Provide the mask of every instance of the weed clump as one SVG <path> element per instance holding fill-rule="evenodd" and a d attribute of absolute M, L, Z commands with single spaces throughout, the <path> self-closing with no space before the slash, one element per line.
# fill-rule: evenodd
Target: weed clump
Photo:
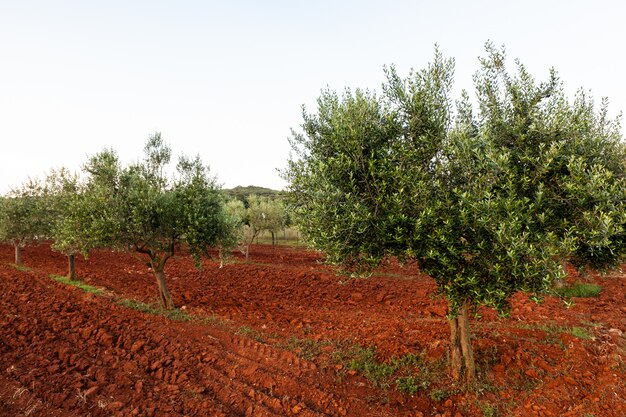
<path fill-rule="evenodd" d="M 560 297 L 565 298 L 587 298 L 596 297 L 602 290 L 601 285 L 593 284 L 577 282 L 570 286 L 566 286 L 558 288 L 555 291 Z"/>

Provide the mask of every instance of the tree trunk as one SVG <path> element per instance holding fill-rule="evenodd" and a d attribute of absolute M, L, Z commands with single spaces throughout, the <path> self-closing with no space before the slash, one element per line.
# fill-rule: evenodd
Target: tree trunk
<path fill-rule="evenodd" d="M 269 232 L 271 233 L 272 239 L 272 246 L 275 246 L 276 242 L 275 235 L 274 231 Z"/>
<path fill-rule="evenodd" d="M 469 303 L 464 303 L 456 317 L 448 320 L 450 328 L 450 372 L 453 379 L 459 381 L 464 371 L 466 382 L 469 385 L 473 383 L 476 377 L 475 363 L 472 350 L 469 320 Z"/>
<path fill-rule="evenodd" d="M 169 309 L 175 308 L 172 297 L 167 286 L 165 274 L 163 268 L 157 268 L 153 270 L 157 282 L 159 298 L 161 303 L 162 307 Z"/>
<path fill-rule="evenodd" d="M 75 257 L 75 254 L 72 254 L 68 255 L 68 279 L 71 281 L 75 280 L 76 278 Z"/>
<path fill-rule="evenodd" d="M 220 265 L 219 267 L 220 269 L 223 268 L 224 264 L 224 252 L 222 248 L 219 248 L 218 255 L 220 259 Z"/>
<path fill-rule="evenodd" d="M 249 259 L 250 244 L 249 242 L 246 246 L 245 255 L 245 260 L 248 261 Z"/>
<path fill-rule="evenodd" d="M 457 316 L 453 318 L 448 320 L 450 328 L 450 369 L 451 375 L 454 380 L 460 380 L 462 370 L 461 353 L 461 348 L 459 326 L 459 321 Z"/>
<path fill-rule="evenodd" d="M 463 355 L 465 367 L 465 375 L 467 384 L 469 385 L 473 383 L 476 377 L 475 364 L 471 342 L 469 320 L 469 305 L 466 301 L 463 306 L 458 317 L 458 322 L 460 334 L 460 343 Z"/>
<path fill-rule="evenodd" d="M 18 244 L 19 245 L 15 245 L 15 264 L 19 266 L 23 265 L 22 256 L 21 246 Z"/>

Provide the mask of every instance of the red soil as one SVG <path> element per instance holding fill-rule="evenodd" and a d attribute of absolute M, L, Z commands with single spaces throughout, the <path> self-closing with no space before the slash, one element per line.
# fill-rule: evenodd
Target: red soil
<path fill-rule="evenodd" d="M 252 247 L 250 264 L 237 259 L 220 270 L 217 262 L 206 261 L 200 272 L 185 255 L 171 259 L 165 269 L 175 302 L 194 316 L 219 318 L 208 323 L 173 321 L 124 307 L 117 302 L 119 297 L 147 302 L 155 301 L 156 287 L 149 269 L 130 255 L 103 250 L 94 251 L 88 260 L 77 259 L 77 272 L 84 282 L 107 289 L 106 296 L 96 296 L 51 280 L 49 274 L 65 274 L 66 258 L 44 246 L 24 249 L 24 263 L 33 269 L 23 272 L 11 266 L 13 250 L 0 245 L 0 377 L 0 416 L 131 416 L 287 416 L 482 416 L 495 409 L 502 415 L 527 416 L 626 416 L 626 279 L 618 274 L 588 277 L 604 288 L 598 297 L 576 300 L 569 309 L 560 300 L 548 296 L 540 306 L 520 295 L 514 297 L 511 318 L 499 319 L 486 309 L 481 320 L 473 321 L 473 340 L 480 375 L 477 388 L 467 391 L 456 385 L 436 366 L 445 360 L 448 344 L 445 302 L 434 295 L 435 283 L 412 266 L 390 265 L 368 279 L 348 279 L 320 263 L 319 254 L 290 248 Z M 412 395 L 398 392 L 393 385 L 385 390 L 330 358 L 335 347 L 355 344 L 375 347 L 379 362 L 408 353 L 425 354 L 426 365 L 438 370 L 431 385 Z M 320 352 L 307 357 L 300 347 L 288 348 L 292 339 L 319 341 Z M 586 340 L 570 334 L 571 327 L 580 327 L 594 337 Z"/>

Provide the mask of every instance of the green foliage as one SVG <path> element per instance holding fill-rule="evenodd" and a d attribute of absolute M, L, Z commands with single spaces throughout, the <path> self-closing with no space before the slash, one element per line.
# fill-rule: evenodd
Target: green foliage
<path fill-rule="evenodd" d="M 243 209 L 243 204 L 237 200 L 229 200 L 224 203 L 222 215 L 222 226 L 216 243 L 220 250 L 221 262 L 223 263 L 230 256 L 230 252 L 239 245 L 243 238 L 243 226 L 240 215 L 239 206 Z M 233 208 L 233 204 L 237 206 L 237 208 Z"/>
<path fill-rule="evenodd" d="M 394 225 L 388 225 L 386 207 L 393 202 L 386 198 L 396 186 L 393 180 L 394 162 L 391 157 L 392 141 L 397 135 L 398 129 L 393 114 L 387 115 L 383 105 L 373 93 L 357 90 L 354 94 L 348 90 L 341 99 L 334 92 L 324 91 L 318 101 L 318 115 L 312 115 L 303 110 L 303 134 L 294 132 L 291 139 L 292 148 L 298 159 L 290 160 L 288 170 L 283 174 L 289 182 L 290 201 L 293 209 L 294 220 L 307 239 L 313 246 L 326 252 L 331 262 L 342 262 L 355 267 L 374 265 L 385 253 L 386 247 L 393 238 L 388 231 Z"/>
<path fill-rule="evenodd" d="M 445 400 L 452 395 L 453 395 L 453 392 L 449 390 L 445 389 L 436 389 L 432 391 L 431 391 L 429 395 L 429 396 L 433 401 L 437 401 L 440 402 Z"/>
<path fill-rule="evenodd" d="M 484 59 L 477 80 L 483 129 L 494 139 L 494 146 L 504 149 L 512 162 L 510 170 L 514 175 L 518 197 L 526 199 L 535 211 L 536 226 L 529 230 L 545 230 L 555 234 L 559 240 L 568 243 L 573 252 L 573 260 L 576 265 L 586 265 L 601 269 L 616 266 L 624 251 L 624 157 L 625 149 L 619 131 L 619 120 L 608 119 L 608 103 L 605 99 L 596 113 L 593 100 L 581 89 L 572 104 L 565 98 L 562 85 L 553 69 L 547 81 L 538 85 L 518 61 L 518 73 L 514 78 L 508 74 L 503 63 L 506 55 L 491 45 L 487 45 L 488 57 Z"/>
<path fill-rule="evenodd" d="M 271 189 L 263 187 L 255 186 L 249 185 L 251 186 L 238 186 L 231 189 L 225 189 L 222 191 L 230 197 L 237 199 L 241 201 L 246 201 L 249 196 L 254 195 L 265 197 L 273 200 L 284 196 L 284 192 Z"/>
<path fill-rule="evenodd" d="M 555 289 L 555 292 L 560 296 L 564 298 L 570 298 L 574 297 L 581 298 L 585 298 L 596 297 L 602 290 L 601 285 L 585 283 L 577 282 L 570 286 L 565 286 Z"/>
<path fill-rule="evenodd" d="M 223 201 L 214 178 L 210 176 L 208 167 L 204 166 L 198 157 L 192 160 L 182 157 L 178 165 L 179 178 L 174 184 L 173 190 L 174 198 L 174 204 L 181 209 L 181 214 L 176 223 L 177 228 L 181 234 L 182 240 L 189 248 L 196 261 L 196 266 L 200 265 L 201 256 L 205 254 L 208 247 L 227 241 L 232 233 L 231 221 L 223 209 Z"/>
<path fill-rule="evenodd" d="M 398 377 L 395 382 L 397 390 L 402 393 L 408 394 L 412 395 L 417 393 L 420 390 L 428 388 L 429 384 L 429 381 L 424 381 L 419 378 L 415 376 Z"/>
<path fill-rule="evenodd" d="M 454 114 L 450 97 L 454 63 L 437 52 L 432 64 L 402 80 L 393 67 L 386 69 L 387 80 L 381 97 L 369 91 L 347 91 L 340 97 L 332 91 L 322 91 L 315 115 L 303 111 L 302 133 L 294 132 L 290 141 L 294 155 L 283 174 L 288 183 L 289 199 L 297 225 L 312 245 L 328 254 L 328 259 L 354 269 L 371 269 L 389 255 L 418 260 L 422 270 L 432 276 L 448 300 L 452 317 L 463 304 L 490 306 L 506 314 L 510 296 L 521 290 L 535 295 L 547 291 L 555 280 L 563 276 L 562 262 L 570 253 L 575 263 L 600 268 L 614 267 L 623 256 L 626 218 L 626 151 L 619 133 L 619 120 L 608 119 L 605 100 L 597 113 L 592 100 L 581 90 L 572 104 L 565 97 L 562 85 L 552 69 L 547 80 L 538 84 L 518 61 L 515 75 L 506 71 L 504 51 L 488 44 L 480 68 L 474 77 L 478 102 L 477 112 L 473 109 L 468 94 L 463 91 Z"/>

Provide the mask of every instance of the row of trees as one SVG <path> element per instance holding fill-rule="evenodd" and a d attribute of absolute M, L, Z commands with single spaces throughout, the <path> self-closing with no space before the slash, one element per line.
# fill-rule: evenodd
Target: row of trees
<path fill-rule="evenodd" d="M 262 229 L 276 232 L 284 227 L 284 207 L 280 202 L 257 196 L 250 196 L 245 207 L 240 200 L 226 202 L 208 168 L 197 158 L 180 157 L 176 166 L 176 175 L 170 178 L 166 173 L 171 159 L 171 151 L 158 133 L 148 139 L 143 160 L 124 167 L 113 150 L 105 150 L 89 159 L 83 167 L 84 174 L 81 178 L 65 169 L 51 171 L 44 181 L 31 180 L 0 200 L 0 241 L 10 242 L 15 248 L 15 263 L 22 264 L 21 249 L 27 244 L 43 240 L 53 240 L 53 249 L 68 255 L 68 277 L 75 280 L 75 255 L 80 253 L 86 256 L 94 247 L 108 247 L 133 253 L 145 261 L 153 272 L 157 283 L 159 299 L 164 307 L 171 308 L 174 304 L 166 283 L 165 264 L 183 245 L 190 251 L 199 267 L 209 248 L 219 246 L 225 257 L 236 245 L 246 245 L 246 258 L 252 241 Z"/>
<path fill-rule="evenodd" d="M 538 84 L 519 61 L 515 74 L 507 72 L 505 51 L 488 44 L 475 77 L 476 107 L 465 91 L 454 105 L 450 94 L 453 82 L 454 62 L 436 51 L 432 64 L 402 79 L 393 67 L 387 69 L 381 96 L 367 90 L 346 91 L 340 96 L 331 90 L 322 91 L 315 114 L 303 110 L 302 132 L 294 132 L 291 138 L 293 156 L 283 174 L 287 181 L 296 224 L 312 244 L 328 254 L 329 259 L 355 270 L 369 270 L 389 256 L 418 261 L 421 269 L 432 277 L 449 305 L 452 375 L 459 380 L 464 372 L 468 382 L 474 380 L 475 372 L 468 317 L 479 306 L 489 306 L 507 315 L 510 297 L 520 290 L 539 297 L 564 275 L 564 265 L 567 260 L 580 267 L 609 268 L 619 264 L 626 249 L 626 149 L 620 133 L 619 119 L 609 119 L 605 100 L 597 111 L 592 100 L 582 89 L 570 103 L 554 69 L 545 81 Z"/>

